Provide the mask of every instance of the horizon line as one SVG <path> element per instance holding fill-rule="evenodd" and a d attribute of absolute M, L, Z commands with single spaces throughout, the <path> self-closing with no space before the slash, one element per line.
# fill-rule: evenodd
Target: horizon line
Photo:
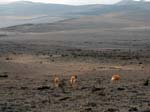
<path fill-rule="evenodd" d="M 5 5 L 15 3 L 24 2 L 35 3 L 48 4 L 56 4 L 60 5 L 58 4 L 63 5 L 77 6 L 90 5 L 111 5 L 119 3 L 121 1 L 123 0 L 120 0 L 120 1 L 113 3 L 92 3 L 82 4 L 78 4 L 64 3 L 54 3 L 46 2 L 42 2 L 36 1 L 38 2 L 34 1 L 26 0 L 21 0 L 23 1 L 15 0 L 17 1 L 8 2 L 4 2 L 0 3 L 0 4 Z"/>

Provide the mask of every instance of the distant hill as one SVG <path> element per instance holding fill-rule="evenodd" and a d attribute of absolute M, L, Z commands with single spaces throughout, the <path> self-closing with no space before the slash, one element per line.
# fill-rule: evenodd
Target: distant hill
<path fill-rule="evenodd" d="M 0 15 L 13 15 L 22 16 L 27 15 L 25 16 L 34 15 L 44 15 L 57 16 L 70 15 L 74 13 L 86 12 L 91 10 L 100 6 L 101 5 L 95 5 L 79 6 L 64 5 L 60 4 L 49 4 L 39 3 L 35 3 L 26 1 L 23 1 L 19 2 L 15 2 L 4 5 L 0 5 Z"/>
<path fill-rule="evenodd" d="M 112 5 L 90 5 L 74 6 L 68 5 L 56 4 L 52 4 L 36 3 L 25 1 L 15 2 L 3 5 L 0 5 L 0 15 L 5 15 L 22 16 L 37 15 L 41 15 L 58 16 L 74 16 L 74 14 L 82 15 L 89 15 L 87 14 L 93 15 L 107 13 L 117 11 L 136 11 L 138 12 L 139 10 L 144 11 L 150 10 L 150 2 L 142 2 L 144 1 L 139 2 L 131 0 L 122 0 L 122 1 L 116 4 Z"/>
<path fill-rule="evenodd" d="M 0 5 L 0 21 L 6 21 L 0 23 L 0 27 L 4 27 L 16 25 L 25 24 L 30 24 L 47 23 L 51 23 L 55 22 L 74 18 L 78 18 L 86 16 L 104 16 L 111 15 L 111 17 L 126 19 L 131 20 L 137 20 L 141 21 L 148 22 L 150 21 L 150 2 L 140 1 L 127 0 L 123 0 L 119 2 L 119 3 L 111 5 L 100 5 L 102 4 L 76 6 L 65 5 L 57 4 L 52 4 L 36 3 L 24 1 L 20 2 L 16 2 L 8 4 L 2 5 Z"/>
<path fill-rule="evenodd" d="M 73 18 L 77 18 L 81 16 L 84 16 L 86 12 L 90 11 L 96 8 L 101 7 L 101 5 L 93 5 L 79 6 L 75 6 L 56 4 L 52 4 L 36 3 L 24 1 L 20 2 L 15 2 L 3 5 L 1 3 L 0 8 L 0 21 L 2 21 L 0 24 L 0 28 L 5 27 L 6 27 L 23 24 L 30 24 L 47 23 L 51 23 L 68 19 Z"/>

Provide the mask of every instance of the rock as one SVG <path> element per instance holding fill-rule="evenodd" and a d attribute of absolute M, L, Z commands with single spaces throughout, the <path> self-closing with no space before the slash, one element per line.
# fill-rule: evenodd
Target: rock
<path fill-rule="evenodd" d="M 88 87 L 84 87 L 84 86 L 79 89 L 83 90 L 90 88 Z"/>
<path fill-rule="evenodd" d="M 22 87 L 19 89 L 26 90 L 29 88 L 27 87 Z"/>
<path fill-rule="evenodd" d="M 92 92 L 95 92 L 100 91 L 105 89 L 106 88 L 101 88 L 93 87 L 92 90 Z"/>
<path fill-rule="evenodd" d="M 0 74 L 0 78 L 7 78 L 8 76 L 8 72 L 3 72 Z"/>
<path fill-rule="evenodd" d="M 144 82 L 144 86 L 148 86 L 150 82 L 149 80 L 147 80 Z"/>
<path fill-rule="evenodd" d="M 83 109 L 87 112 L 92 112 L 92 108 L 88 107 L 88 108 Z"/>
<path fill-rule="evenodd" d="M 51 88 L 48 86 L 41 86 L 43 87 L 38 87 L 37 90 L 47 90 Z"/>
<path fill-rule="evenodd" d="M 63 101 L 69 99 L 71 97 L 62 97 L 64 98 L 60 98 L 59 101 Z"/>
<path fill-rule="evenodd" d="M 134 112 L 139 110 L 135 107 L 131 107 L 129 110 L 129 112 Z"/>
<path fill-rule="evenodd" d="M 9 76 L 5 74 L 4 75 L 0 75 L 0 78 L 7 78 Z"/>
<path fill-rule="evenodd" d="M 12 58 L 8 57 L 6 57 L 5 60 L 12 60 Z"/>
<path fill-rule="evenodd" d="M 110 108 L 105 111 L 103 112 L 118 112 L 119 110 L 118 109 Z"/>
<path fill-rule="evenodd" d="M 126 89 L 124 88 L 119 87 L 119 88 L 116 89 L 120 91 L 122 91 Z"/>

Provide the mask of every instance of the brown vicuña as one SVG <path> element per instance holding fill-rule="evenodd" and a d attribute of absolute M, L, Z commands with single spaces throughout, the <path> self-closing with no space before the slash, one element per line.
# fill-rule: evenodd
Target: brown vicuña
<path fill-rule="evenodd" d="M 111 79 L 111 81 L 119 81 L 121 77 L 119 76 L 121 75 L 116 74 L 118 75 L 113 75 Z"/>
<path fill-rule="evenodd" d="M 77 75 L 72 75 L 70 79 L 70 84 L 73 88 L 74 87 L 77 81 Z"/>
<path fill-rule="evenodd" d="M 55 74 L 53 82 L 55 87 L 59 87 L 60 83 L 60 78 L 56 75 Z"/>

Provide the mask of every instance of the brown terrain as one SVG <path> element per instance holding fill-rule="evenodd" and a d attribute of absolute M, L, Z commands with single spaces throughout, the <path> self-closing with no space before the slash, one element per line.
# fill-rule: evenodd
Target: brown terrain
<path fill-rule="evenodd" d="M 150 112 L 150 36 L 150 24 L 142 21 L 133 21 L 128 19 L 116 18 L 117 14 L 114 15 L 110 14 L 103 16 L 83 17 L 79 19 L 73 19 L 55 23 L 34 25 L 22 25 L 1 29 L 0 42 L 0 112 Z M 77 75 L 77 82 L 75 87 L 73 89 L 69 84 L 69 80 L 72 75 Z M 53 79 L 55 74 L 57 74 L 61 81 L 58 88 L 54 88 Z M 121 78 L 119 81 L 113 82 L 112 83 L 111 78 L 115 74 L 119 74 Z"/>

